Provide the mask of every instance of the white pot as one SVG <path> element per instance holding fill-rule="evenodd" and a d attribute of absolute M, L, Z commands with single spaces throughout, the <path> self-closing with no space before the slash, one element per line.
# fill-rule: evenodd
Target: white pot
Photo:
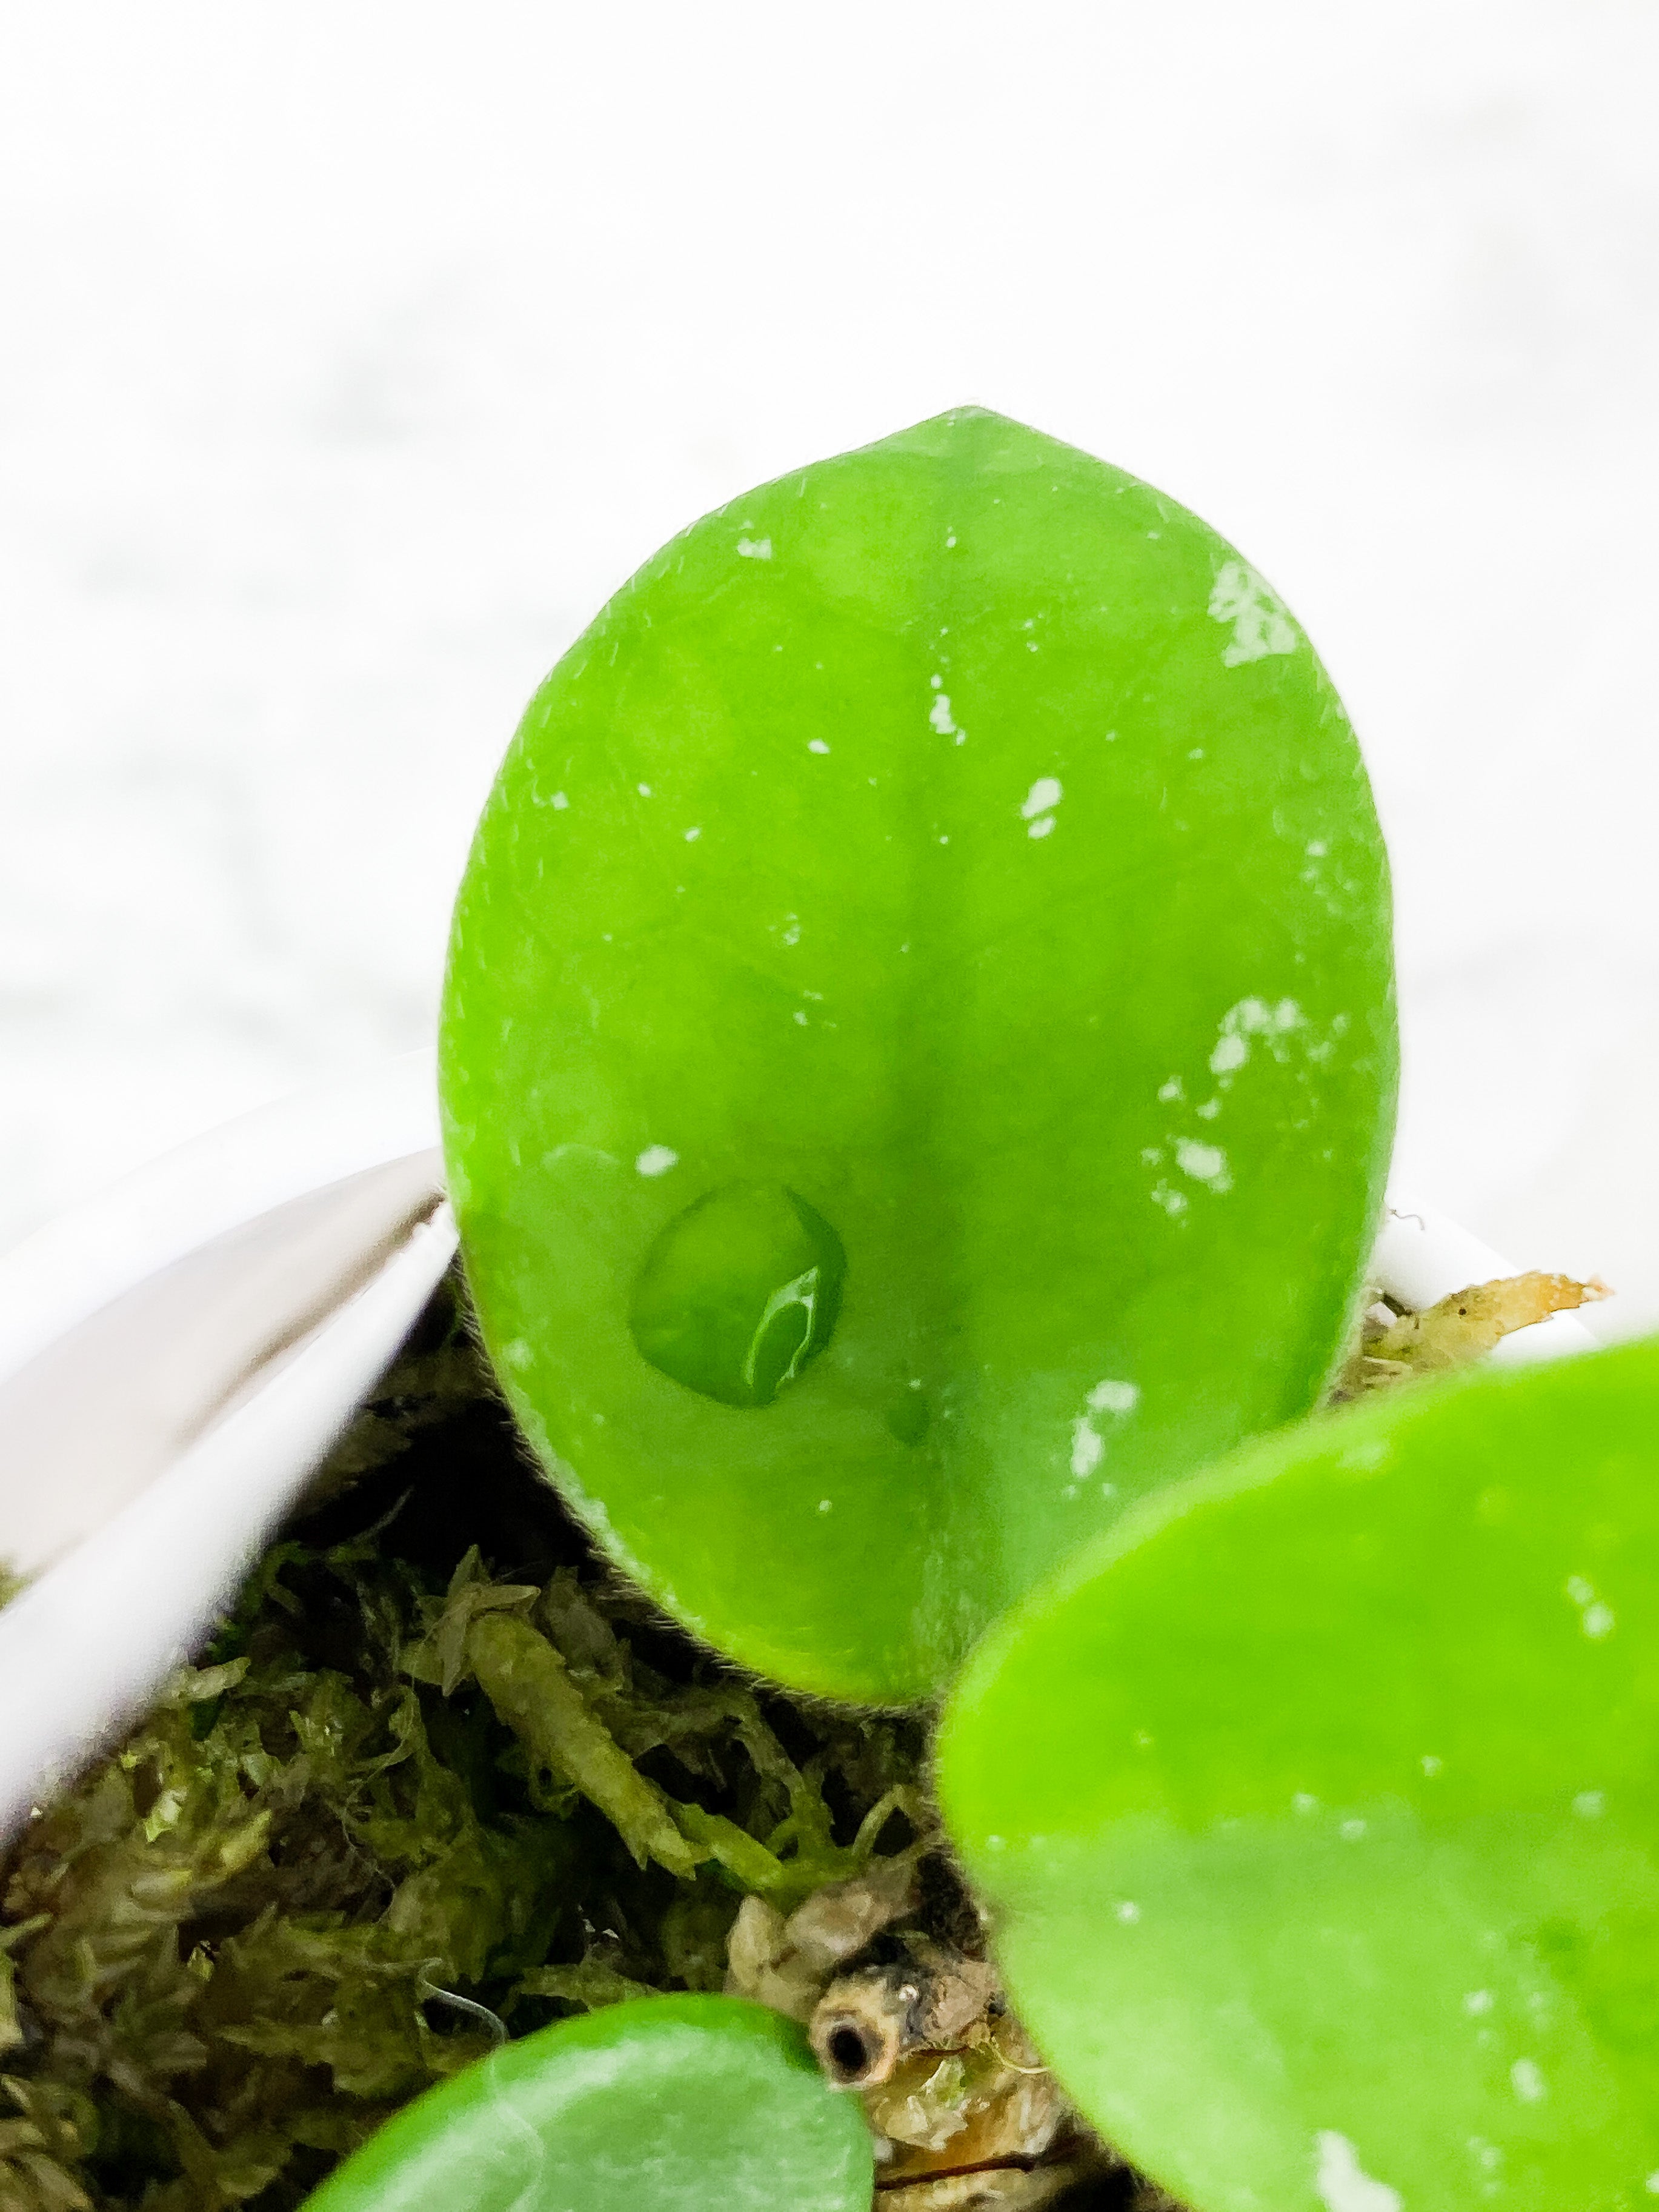
<path fill-rule="evenodd" d="M 138 1172 L 0 1259 L 0 1561 L 33 1578 L 0 1618 L 0 1838 L 11 1830 L 59 1778 L 137 1713 L 205 1630 L 329 1448 L 384 1371 L 454 1255 L 455 1236 L 441 1193 L 432 1054 L 390 1061 L 352 1082 L 304 1093 L 223 1127 Z M 1375 1279 L 1396 1302 L 1416 1309 L 1465 1285 L 1513 1272 L 1500 1256 L 1434 1211 L 1395 1194 L 1376 1256 Z M 1512 1361 L 1586 1347 L 1591 1334 L 1565 1314 L 1507 1339 L 1496 1356 Z"/>
<path fill-rule="evenodd" d="M 432 1054 L 386 1062 L 354 1081 L 307 1092 L 227 1125 L 143 1169 L 0 1260 L 0 1562 L 33 1578 L 0 1617 L 0 1838 L 64 1773 L 136 1714 L 206 1629 L 311 1473 L 390 1362 L 454 1255 L 455 1236 L 442 1195 Z"/>

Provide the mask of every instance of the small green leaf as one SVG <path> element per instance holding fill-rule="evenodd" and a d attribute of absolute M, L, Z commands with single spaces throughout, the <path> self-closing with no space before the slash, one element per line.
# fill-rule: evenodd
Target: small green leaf
<path fill-rule="evenodd" d="M 1422 1387 L 1255 1447 L 1151 1504 L 999 1627 L 963 1677 L 944 1727 L 939 1774 L 947 1823 L 1000 1918 L 1000 1950 L 1020 2014 L 1095 2123 L 1198 2212 L 1636 2212 L 1659 2186 L 1659 1342 L 1536 1369 Z"/>
<path fill-rule="evenodd" d="M 441 1036 L 447 1159 L 482 1327 L 515 1412 L 542 1459 L 610 1551 L 704 1638 L 764 1673 L 809 1690 L 890 1701 L 936 1690 L 995 1613 L 1139 1494 L 1313 1404 L 1338 1353 L 1382 1193 L 1395 1069 L 1386 867 L 1352 733 L 1309 643 L 1264 581 L 1194 516 L 1107 465 L 997 416 L 966 409 L 756 491 L 678 537 L 607 607 L 534 699 L 485 811 L 455 915 Z"/>
<path fill-rule="evenodd" d="M 396 2114 L 307 2201 L 313 2212 L 869 2212 L 873 2176 L 872 2143 L 858 2102 L 828 2087 L 798 2027 L 762 2008 L 718 1996 L 677 1996 L 617 2005 L 508 2043 Z"/>

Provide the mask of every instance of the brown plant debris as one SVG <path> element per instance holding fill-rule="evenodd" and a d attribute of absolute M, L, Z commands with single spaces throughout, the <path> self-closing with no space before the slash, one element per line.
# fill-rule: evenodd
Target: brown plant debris
<path fill-rule="evenodd" d="M 1370 1304 L 1360 1326 L 1358 1340 L 1331 1394 L 1331 1402 L 1340 1404 L 1422 1376 L 1449 1372 L 1474 1364 L 1489 1353 L 1504 1337 L 1560 1312 L 1572 1310 L 1609 1296 L 1607 1286 L 1594 1278 L 1584 1282 L 1561 1274 L 1534 1271 L 1465 1287 L 1418 1312 L 1402 1312 L 1379 1297 Z"/>
<path fill-rule="evenodd" d="M 199 1665 L 182 1671 L 132 1736 L 33 1820 L 0 1865 L 0 2212 L 289 2212 L 393 2109 L 491 2046 L 571 2012 L 671 1990 L 740 1989 L 817 2027 L 832 2076 L 866 2099 L 877 2134 L 884 2212 L 1029 2212 L 1070 2189 L 1076 2212 L 1153 2212 L 1161 2202 L 1082 2132 L 1004 2004 L 971 1904 L 942 1851 L 924 1789 L 924 1723 L 790 1698 L 724 1668 L 607 1571 L 525 1457 L 447 1291 L 325 1471 L 312 1504 L 263 1558 Z M 881 2054 L 867 2081 L 834 2063 L 841 2019 L 869 2024 Z"/>

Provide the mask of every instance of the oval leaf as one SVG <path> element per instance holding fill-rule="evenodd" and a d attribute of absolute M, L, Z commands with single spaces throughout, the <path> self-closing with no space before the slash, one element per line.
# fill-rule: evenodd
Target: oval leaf
<path fill-rule="evenodd" d="M 1001 1918 L 1000 1952 L 1020 2013 L 1097 2125 L 1199 2212 L 1457 2212 L 1489 2202 L 1520 2212 L 1632 2212 L 1659 2189 L 1659 1348 L 1651 1343 L 1545 1368 L 1417 1389 L 1256 1448 L 1159 1500 L 997 1631 L 958 1686 L 940 1747 L 947 1822 Z"/>
<path fill-rule="evenodd" d="M 397 2113 L 308 2200 L 311 2212 L 776 2212 L 782 2204 L 806 2212 L 868 2212 L 874 2176 L 871 2139 L 858 2102 L 829 2088 L 796 2026 L 759 2007 L 719 1996 L 680 1996 L 619 2005 L 512 2041 Z"/>
<path fill-rule="evenodd" d="M 995 1613 L 1136 1495 L 1311 1404 L 1336 1353 L 1379 1199 L 1391 1117 L 1394 1057 L 1385 863 L 1352 734 L 1309 645 L 1267 586 L 1198 520 L 1118 471 L 999 416 L 966 410 L 761 489 L 676 538 L 615 599 L 534 699 L 485 811 L 457 909 L 443 1019 L 442 1085 L 451 1179 L 483 1328 L 514 1408 L 541 1456 L 614 1554 L 701 1634 L 762 1671 L 809 1690 L 890 1700 L 935 1689 Z"/>

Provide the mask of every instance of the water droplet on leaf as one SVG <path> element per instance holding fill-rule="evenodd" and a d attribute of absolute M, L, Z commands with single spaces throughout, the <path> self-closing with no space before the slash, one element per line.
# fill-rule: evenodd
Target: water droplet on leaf
<path fill-rule="evenodd" d="M 741 1180 L 708 1192 L 670 1221 L 649 1249 L 636 1281 L 629 1318 L 635 1341 L 645 1359 L 675 1381 L 729 1406 L 748 1408 L 769 1406 L 830 1341 L 839 1310 L 846 1267 L 845 1251 L 832 1225 L 805 1200 L 781 1183 Z"/>

